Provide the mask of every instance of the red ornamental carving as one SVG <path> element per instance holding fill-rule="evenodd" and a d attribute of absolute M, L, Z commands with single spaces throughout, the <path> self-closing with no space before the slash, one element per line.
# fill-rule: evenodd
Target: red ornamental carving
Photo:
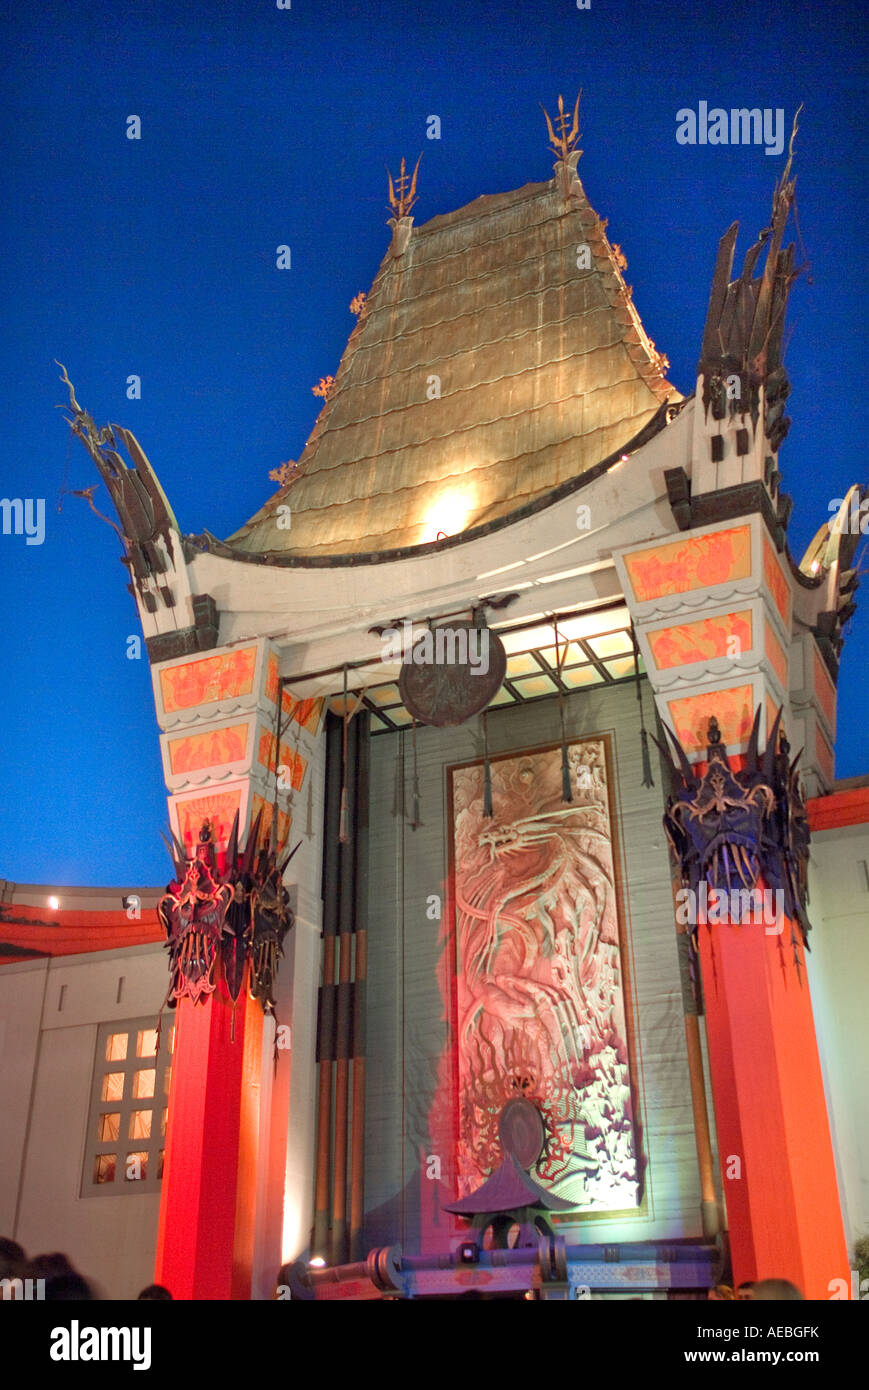
<path fill-rule="evenodd" d="M 283 941 L 294 920 L 282 876 L 295 850 L 279 864 L 274 845 L 262 847 L 257 854 L 263 818 L 260 812 L 252 826 L 243 856 L 238 855 L 238 818 L 236 814 L 226 852 L 224 874 L 217 874 L 211 823 L 202 822 L 195 857 L 185 861 L 183 848 L 175 841 L 176 877 L 158 904 L 158 914 L 166 932 L 172 980 L 167 998 L 173 1005 L 184 996 L 196 1003 L 215 991 L 217 962 L 222 962 L 227 987 L 233 1002 L 239 997 L 248 960 L 250 996 L 259 1000 L 265 1013 L 274 1013 L 274 988 Z"/>
<path fill-rule="evenodd" d="M 211 825 L 205 820 L 200 831 L 195 857 L 187 862 L 183 875 L 169 886 L 158 904 L 158 913 L 166 931 L 172 977 L 169 996 L 174 1002 L 186 996 L 196 1002 L 212 993 L 216 987 L 215 972 L 224 921 L 232 894 L 230 886 L 217 881 Z"/>

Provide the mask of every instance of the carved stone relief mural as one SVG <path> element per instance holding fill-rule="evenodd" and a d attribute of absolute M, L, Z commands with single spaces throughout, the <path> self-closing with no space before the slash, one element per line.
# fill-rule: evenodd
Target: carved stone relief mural
<path fill-rule="evenodd" d="M 460 1196 L 473 1192 L 501 1161 L 496 1119 L 507 1099 L 524 1096 L 541 1109 L 547 1140 L 535 1173 L 553 1192 L 588 1212 L 635 1208 L 640 1196 L 616 884 L 606 737 L 596 737 L 567 745 L 573 802 L 562 802 L 561 750 L 557 747 L 492 759 L 493 817 L 483 817 L 483 763 L 449 768 L 455 917 L 458 1091 L 458 1175 Z"/>

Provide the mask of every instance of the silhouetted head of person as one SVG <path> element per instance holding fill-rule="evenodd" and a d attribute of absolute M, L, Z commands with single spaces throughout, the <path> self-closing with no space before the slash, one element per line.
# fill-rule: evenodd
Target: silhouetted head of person
<path fill-rule="evenodd" d="M 805 1301 L 804 1295 L 796 1285 L 785 1279 L 772 1278 L 762 1280 L 754 1284 L 752 1295 L 752 1301 Z"/>
<path fill-rule="evenodd" d="M 85 1279 L 75 1271 L 68 1274 L 62 1274 L 47 1278 L 45 1282 L 45 1301 L 93 1301 L 94 1293 Z"/>
<path fill-rule="evenodd" d="M 151 1284 L 142 1289 L 138 1296 L 137 1301 L 172 1301 L 173 1297 L 170 1291 L 162 1285 L 156 1284 Z"/>
<path fill-rule="evenodd" d="M 60 1251 L 35 1256 L 31 1262 L 30 1271 L 34 1278 L 43 1278 L 47 1280 L 76 1274 L 75 1269 L 66 1255 Z"/>
<path fill-rule="evenodd" d="M 720 1284 L 710 1288 L 707 1296 L 709 1301 L 733 1301 L 735 1297 L 732 1287 L 726 1284 Z"/>
<path fill-rule="evenodd" d="M 751 1301 L 754 1296 L 754 1291 L 755 1285 L 754 1281 L 744 1281 L 736 1287 L 736 1299 L 740 1301 Z"/>
<path fill-rule="evenodd" d="M 25 1252 L 18 1242 L 8 1238 L 0 1237 L 0 1277 L 20 1277 L 27 1262 Z"/>

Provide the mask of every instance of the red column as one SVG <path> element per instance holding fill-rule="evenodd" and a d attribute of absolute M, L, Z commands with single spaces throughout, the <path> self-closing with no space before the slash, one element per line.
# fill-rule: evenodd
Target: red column
<path fill-rule="evenodd" d="M 223 981 L 204 1004 L 182 999 L 178 1005 L 156 1261 L 155 1280 L 168 1288 L 176 1299 L 217 1300 L 250 1298 L 258 1108 L 258 1074 L 262 1016 L 257 1005 L 243 994 L 236 1007 L 233 1040 L 231 1003 Z"/>
<path fill-rule="evenodd" d="M 790 924 L 786 919 L 780 936 L 759 924 L 699 926 L 698 932 L 707 1017 L 707 1036 L 720 1161 L 728 1210 L 734 1281 L 780 1277 L 793 1281 L 809 1299 L 829 1299 L 832 1279 L 850 1280 L 834 1160 L 802 945 L 792 945 Z"/>

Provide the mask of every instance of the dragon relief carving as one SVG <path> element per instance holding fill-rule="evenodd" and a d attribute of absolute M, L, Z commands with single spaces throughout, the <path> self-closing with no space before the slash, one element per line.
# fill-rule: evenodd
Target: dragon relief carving
<path fill-rule="evenodd" d="M 557 749 L 492 762 L 495 825 L 482 814 L 482 767 L 454 769 L 453 788 L 458 965 L 459 1135 L 459 1192 L 467 1194 L 500 1163 L 497 1118 L 507 1100 L 520 1096 L 537 1105 L 543 1117 L 547 1141 L 536 1171 L 553 1192 L 587 1209 L 621 1209 L 637 1205 L 640 1188 L 632 1106 L 604 741 L 591 740 L 569 746 L 568 755 L 574 802 L 563 804 L 560 753 Z"/>

